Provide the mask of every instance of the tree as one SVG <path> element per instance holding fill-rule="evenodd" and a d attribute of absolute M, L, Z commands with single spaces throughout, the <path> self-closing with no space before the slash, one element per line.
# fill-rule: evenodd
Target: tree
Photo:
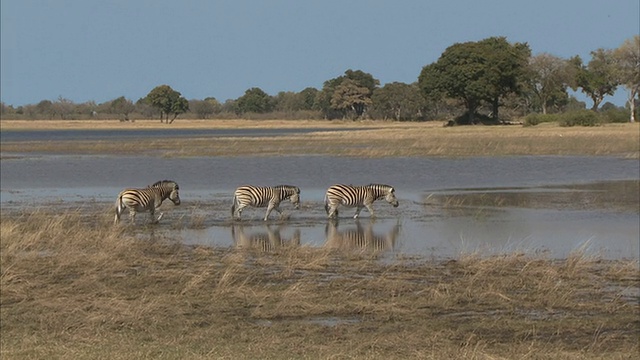
<path fill-rule="evenodd" d="M 566 102 L 568 98 L 568 94 L 566 90 L 571 80 L 570 74 L 567 61 L 553 55 L 546 53 L 542 53 L 535 56 L 531 57 L 529 62 L 530 78 L 529 88 L 538 102 L 543 114 L 547 114 L 547 110 L 548 106 L 559 106 Z"/>
<path fill-rule="evenodd" d="M 354 80 L 346 79 L 337 87 L 333 93 L 331 100 L 331 106 L 335 109 L 342 111 L 345 115 L 351 113 L 355 114 L 355 118 L 362 116 L 367 106 L 372 105 L 370 89 L 360 85 Z"/>
<path fill-rule="evenodd" d="M 189 107 L 198 117 L 202 119 L 206 119 L 213 114 L 221 112 L 222 106 L 216 99 L 212 97 L 208 97 L 203 100 L 193 100 L 189 101 Z"/>
<path fill-rule="evenodd" d="M 123 95 L 113 100 L 110 104 L 109 109 L 112 114 L 119 114 L 123 117 L 119 121 L 129 121 L 129 114 L 134 111 L 135 107 L 132 101 L 127 99 Z"/>
<path fill-rule="evenodd" d="M 575 70 L 575 75 L 572 87 L 574 91 L 581 87 L 582 92 L 592 99 L 593 103 L 592 110 L 597 112 L 599 104 L 603 101 L 605 96 L 614 94 L 619 82 L 616 75 L 616 69 L 612 50 L 599 49 L 590 53 L 592 57 L 587 66 L 583 65 L 582 59 L 578 56 L 571 58 L 570 61 Z"/>
<path fill-rule="evenodd" d="M 426 106 L 426 101 L 417 84 L 407 84 L 399 82 L 394 82 L 385 85 L 381 88 L 376 89 L 372 95 L 372 112 L 380 115 L 385 118 L 391 118 L 397 121 L 408 120 L 414 120 L 421 116 L 423 110 Z"/>
<path fill-rule="evenodd" d="M 271 97 L 259 88 L 256 87 L 246 90 L 244 95 L 237 99 L 235 106 L 237 113 L 246 113 L 250 112 L 259 113 L 264 113 L 268 112 L 272 110 L 272 102 Z"/>
<path fill-rule="evenodd" d="M 372 75 L 359 70 L 355 70 L 348 69 L 344 75 L 336 78 L 325 81 L 322 91 L 317 94 L 314 107 L 324 113 L 325 117 L 331 118 L 339 116 L 345 117 L 348 111 L 353 111 L 356 117 L 362 116 L 366 111 L 367 106 L 371 104 L 370 97 L 379 84 L 379 80 L 375 79 Z M 350 82 L 340 89 L 340 95 L 336 97 L 334 92 L 346 81 Z M 349 98 L 339 98 L 346 95 Z"/>
<path fill-rule="evenodd" d="M 49 119 L 53 119 L 52 118 L 54 114 L 53 103 L 49 100 L 42 100 L 35 106 L 36 110 L 36 112 L 45 116 Z"/>
<path fill-rule="evenodd" d="M 300 106 L 300 110 L 312 110 L 315 104 L 315 100 L 319 90 L 315 88 L 311 87 L 307 87 L 297 94 L 299 99 Z"/>
<path fill-rule="evenodd" d="M 169 124 L 173 122 L 178 115 L 185 112 L 189 109 L 187 100 L 181 96 L 181 93 L 174 90 L 169 85 L 160 85 L 155 88 L 146 96 L 145 101 L 151 106 L 160 110 L 160 119 L 163 123 L 163 119 L 166 115 L 166 122 Z M 174 115 L 170 121 L 169 119 L 169 115 Z"/>
<path fill-rule="evenodd" d="M 630 122 L 635 122 L 635 105 L 636 97 L 640 96 L 640 35 L 636 35 L 632 38 L 627 40 L 618 48 L 614 50 L 614 58 L 618 74 L 619 83 L 629 90 L 627 101 L 630 108 Z"/>
<path fill-rule="evenodd" d="M 57 101 L 52 104 L 52 109 L 54 114 L 57 114 L 64 120 L 68 118 L 70 114 L 72 114 L 74 107 L 74 103 L 70 100 L 59 96 Z"/>
<path fill-rule="evenodd" d="M 449 97 L 462 100 L 467 108 L 468 116 L 467 123 L 475 123 L 475 115 L 482 102 L 486 101 L 491 105 L 493 118 L 497 119 L 501 98 L 511 93 L 520 91 L 523 82 L 526 78 L 526 67 L 530 53 L 529 46 L 525 43 L 509 44 L 504 37 L 494 37 L 476 42 L 457 43 L 447 48 L 437 61 L 424 67 L 418 79 L 419 86 L 428 97 L 443 93 Z"/>

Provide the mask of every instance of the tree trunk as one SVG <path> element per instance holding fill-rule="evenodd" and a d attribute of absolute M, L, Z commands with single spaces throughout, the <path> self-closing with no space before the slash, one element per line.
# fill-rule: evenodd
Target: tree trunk
<path fill-rule="evenodd" d="M 634 123 L 635 121 L 635 98 L 637 93 L 637 89 L 631 89 L 629 95 L 628 104 L 629 102 L 630 112 L 630 123 Z"/>
<path fill-rule="evenodd" d="M 492 112 L 493 112 L 492 116 L 494 120 L 498 121 L 498 114 L 499 102 L 499 98 L 497 97 L 493 99 L 492 104 Z"/>
<path fill-rule="evenodd" d="M 594 95 L 593 97 L 592 95 L 592 99 L 594 103 L 591 109 L 592 111 L 597 112 L 598 110 L 599 105 L 603 98 Z"/>

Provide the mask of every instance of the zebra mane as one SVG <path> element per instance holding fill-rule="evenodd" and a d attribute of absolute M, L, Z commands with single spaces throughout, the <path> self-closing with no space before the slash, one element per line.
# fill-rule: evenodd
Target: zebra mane
<path fill-rule="evenodd" d="M 274 188 L 281 189 L 291 189 L 295 190 L 295 192 L 299 194 L 300 193 L 300 189 L 296 186 L 288 185 L 279 185 Z"/>
<path fill-rule="evenodd" d="M 175 181 L 171 180 L 160 180 L 153 184 L 148 186 L 149 187 L 159 187 L 172 184 L 176 189 L 178 189 L 178 185 Z"/>
<path fill-rule="evenodd" d="M 394 188 L 392 186 L 384 184 L 372 183 L 367 186 L 369 187 L 375 187 L 391 189 L 391 191 L 394 191 Z"/>

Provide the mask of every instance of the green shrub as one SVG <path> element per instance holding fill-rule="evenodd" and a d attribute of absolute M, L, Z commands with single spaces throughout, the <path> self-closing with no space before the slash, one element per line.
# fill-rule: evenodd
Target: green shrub
<path fill-rule="evenodd" d="M 537 125 L 541 123 L 558 121 L 558 115 L 556 114 L 545 114 L 533 113 L 526 116 L 524 122 L 524 126 L 533 126 Z"/>
<path fill-rule="evenodd" d="M 582 110 L 578 111 L 573 111 L 564 113 L 560 115 L 558 122 L 560 126 L 568 127 L 575 126 L 596 126 L 601 124 L 602 122 L 598 114 L 593 111 L 589 110 Z"/>
<path fill-rule="evenodd" d="M 614 109 L 609 109 L 600 113 L 601 118 L 602 122 L 607 123 L 625 123 L 629 122 L 630 117 L 630 113 L 628 109 L 620 108 L 612 108 Z"/>

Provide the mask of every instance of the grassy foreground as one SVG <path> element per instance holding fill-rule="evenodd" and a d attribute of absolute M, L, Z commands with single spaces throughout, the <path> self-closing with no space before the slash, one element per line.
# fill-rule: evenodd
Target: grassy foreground
<path fill-rule="evenodd" d="M 206 137 L 163 139 L 149 139 L 113 141 L 86 141 L 6 142 L 2 144 L 2 152 L 34 152 L 100 154 L 141 154 L 150 153 L 168 157 L 253 155 L 270 156 L 297 154 L 369 157 L 408 156 L 496 156 L 519 155 L 612 155 L 630 158 L 640 158 L 640 124 L 611 124 L 595 127 L 563 127 L 548 123 L 530 127 L 514 126 L 463 126 L 444 128 L 441 122 L 409 123 L 374 121 L 266 121 L 244 120 L 181 120 L 169 125 L 150 120 L 125 123 L 114 121 L 5 121 L 0 122 L 3 131 L 20 130 L 91 129 L 175 129 L 280 128 L 350 128 L 343 131 L 323 131 L 306 134 L 266 137 Z"/>
<path fill-rule="evenodd" d="M 640 330 L 640 278 L 637 261 L 605 261 L 576 253 L 563 261 L 515 254 L 488 258 L 464 255 L 446 262 L 402 257 L 388 264 L 376 260 L 376 254 L 340 253 L 323 248 L 291 247 L 272 254 L 236 250 L 181 246 L 178 241 L 146 228 L 112 227 L 110 215 L 71 211 L 53 214 L 42 210 L 10 216 L 4 213 L 0 228 L 0 297 L 1 317 L 0 356 L 4 359 L 80 358 L 85 359 L 160 359 L 351 358 L 382 359 L 395 358 L 452 359 L 630 359 L 638 355 Z"/>

